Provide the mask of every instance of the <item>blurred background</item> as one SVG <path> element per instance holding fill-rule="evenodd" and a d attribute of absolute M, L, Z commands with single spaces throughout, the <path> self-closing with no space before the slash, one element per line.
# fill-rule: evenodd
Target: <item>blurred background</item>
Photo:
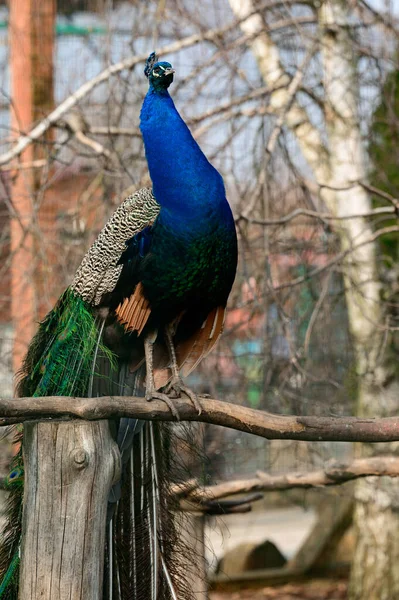
<path fill-rule="evenodd" d="M 237 224 L 240 262 L 222 341 L 190 378 L 194 389 L 234 403 L 280 414 L 388 416 L 397 414 L 398 404 L 398 153 L 399 128 L 398 1 L 201 0 L 118 1 L 112 0 L 12 0 L 0 3 L 0 385 L 2 398 L 13 395 L 13 379 L 36 327 L 70 281 L 84 253 L 116 206 L 131 192 L 150 183 L 138 125 L 141 104 L 147 88 L 142 58 L 131 67 L 130 58 L 144 56 L 156 49 L 177 70 L 171 91 L 175 104 L 208 157 L 223 176 Z M 394 478 L 368 478 L 359 484 L 306 490 L 270 491 L 246 506 L 251 512 L 220 517 L 204 516 L 206 555 L 211 582 L 216 590 L 235 581 L 261 582 L 263 592 L 239 592 L 243 597 L 388 599 L 399 598 L 399 486 Z M 206 460 L 201 471 L 205 485 L 256 477 L 258 470 L 275 476 L 324 469 L 328 460 L 349 461 L 361 452 L 348 443 L 269 441 L 220 427 L 205 426 L 200 435 Z M 362 455 L 397 453 L 396 444 L 362 447 Z M 5 475 L 11 452 L 8 436 L 1 441 L 0 470 Z M 324 578 L 315 588 L 314 581 L 298 588 L 301 576 Z M 33 136 L 20 153 L 17 145 L 33 130 Z M 290 573 L 271 573 L 283 567 Z"/>

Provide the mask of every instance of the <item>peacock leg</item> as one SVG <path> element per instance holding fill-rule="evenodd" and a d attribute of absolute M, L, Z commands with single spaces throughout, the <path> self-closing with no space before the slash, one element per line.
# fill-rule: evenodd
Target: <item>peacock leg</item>
<path fill-rule="evenodd" d="M 198 414 L 201 414 L 202 408 L 198 398 L 194 391 L 185 385 L 180 375 L 175 349 L 173 341 L 174 325 L 170 324 L 165 327 L 165 336 L 169 354 L 171 362 L 172 378 L 168 385 L 166 386 L 165 391 L 168 395 L 172 392 L 179 398 L 183 392 L 191 401 L 198 412 Z"/>
<path fill-rule="evenodd" d="M 173 401 L 166 393 L 158 392 L 155 387 L 153 368 L 153 346 L 157 336 L 157 330 L 154 330 L 153 332 L 147 335 L 144 341 L 145 356 L 146 362 L 146 388 L 145 397 L 148 402 L 154 399 L 159 399 L 166 403 L 169 408 L 176 419 L 180 420 L 178 409 Z"/>

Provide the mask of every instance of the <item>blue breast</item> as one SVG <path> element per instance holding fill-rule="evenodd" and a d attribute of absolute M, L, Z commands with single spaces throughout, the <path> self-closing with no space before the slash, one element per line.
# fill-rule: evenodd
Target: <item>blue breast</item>
<path fill-rule="evenodd" d="M 210 164 L 177 111 L 173 102 L 167 91 L 155 91 L 150 88 L 142 106 L 140 126 L 143 136 L 147 160 L 155 197 L 162 208 L 152 229 L 152 240 L 147 259 L 143 263 L 140 277 L 154 313 L 158 310 L 163 314 L 166 307 L 178 310 L 192 306 L 211 307 L 225 304 L 234 279 L 237 260 L 237 249 L 234 219 L 226 197 L 223 179 L 216 169 Z"/>
<path fill-rule="evenodd" d="M 150 89 L 143 103 L 140 126 L 143 136 L 147 161 L 153 186 L 154 194 L 167 220 L 177 216 L 188 225 L 187 219 L 192 222 L 201 217 L 207 219 L 228 217 L 231 212 L 225 196 L 225 190 L 222 178 L 218 172 L 209 162 L 176 109 L 172 99 L 166 91 L 161 94 Z"/>

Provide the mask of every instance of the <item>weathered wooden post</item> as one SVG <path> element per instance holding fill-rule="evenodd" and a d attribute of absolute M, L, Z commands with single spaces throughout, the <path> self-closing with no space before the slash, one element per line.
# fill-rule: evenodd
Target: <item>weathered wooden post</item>
<path fill-rule="evenodd" d="M 24 450 L 25 478 L 20 581 L 20 599 L 27 600 L 98 600 L 102 597 L 102 586 L 107 498 L 112 484 L 120 476 L 120 458 L 118 449 L 110 434 L 108 421 L 89 422 L 77 420 L 66 423 L 29 423 L 24 426 Z"/>

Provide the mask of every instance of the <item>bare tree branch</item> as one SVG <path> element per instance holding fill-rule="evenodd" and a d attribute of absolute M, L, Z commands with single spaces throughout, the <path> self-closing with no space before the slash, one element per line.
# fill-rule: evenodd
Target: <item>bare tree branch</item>
<path fill-rule="evenodd" d="M 16 158 L 31 144 L 41 138 L 48 129 L 54 125 L 68 112 L 73 108 L 96 87 L 110 79 L 113 76 L 125 70 L 131 70 L 137 65 L 144 62 L 148 58 L 148 53 L 132 56 L 110 66 L 93 78 L 85 83 L 75 92 L 68 97 L 53 111 L 26 135 L 22 135 L 11 149 L 0 156 L 0 166 L 5 164 Z M 170 53 L 174 53 L 203 41 L 211 42 L 215 41 L 248 19 L 260 9 L 263 5 L 259 5 L 249 13 L 221 28 L 211 29 L 204 32 L 192 35 L 167 45 L 157 51 L 158 56 Z M 263 6 L 268 6 L 266 1 Z"/>
<path fill-rule="evenodd" d="M 288 282 L 277 285 L 274 289 L 278 290 L 298 285 L 327 270 L 332 266 L 340 262 L 347 257 L 352 255 L 354 251 L 373 242 L 382 236 L 391 233 L 399 233 L 399 226 L 383 227 L 372 234 L 369 238 L 365 239 L 358 243 L 353 245 L 346 250 L 341 252 L 325 264 L 319 267 L 313 268 L 308 274 L 296 278 Z"/>
<path fill-rule="evenodd" d="M 270 106 L 274 108 L 277 113 L 289 101 L 289 110 L 285 114 L 285 123 L 295 134 L 304 156 L 313 170 L 316 180 L 320 183 L 328 182 L 330 173 L 325 146 L 321 135 L 317 128 L 311 123 L 307 111 L 298 101 L 295 96 L 293 103 L 288 97 L 288 89 L 290 78 L 285 70 L 277 48 L 268 31 L 260 14 L 261 8 L 258 4 L 258 12 L 254 11 L 255 3 L 251 0 L 228 0 L 235 15 L 239 18 L 242 31 L 253 38 L 249 45 L 253 52 L 258 64 L 260 72 L 265 83 L 271 87 L 279 86 L 284 88 L 273 93 L 270 98 Z"/>
<path fill-rule="evenodd" d="M 109 160 L 111 157 L 111 153 L 101 144 L 97 141 L 90 138 L 86 135 L 89 130 L 89 128 L 81 113 L 73 112 L 63 119 L 63 124 L 66 129 L 73 134 L 76 140 L 81 144 L 90 148 L 96 155 L 103 156 Z M 59 126 L 62 123 L 58 123 Z"/>
<path fill-rule="evenodd" d="M 141 138 L 141 133 L 139 128 L 114 127 L 114 126 L 89 126 L 88 131 L 90 133 L 93 135 L 118 136 L 138 137 Z"/>
<path fill-rule="evenodd" d="M 48 158 L 44 159 L 39 159 L 27 162 L 16 164 L 4 166 L 0 167 L 0 171 L 20 171 L 26 169 L 42 169 L 48 165 Z"/>
<path fill-rule="evenodd" d="M 203 487 L 193 480 L 186 482 L 184 488 L 177 486 L 174 490 L 177 497 L 185 497 L 188 501 L 198 502 L 221 499 L 233 495 L 254 492 L 266 492 L 302 488 L 315 488 L 342 484 L 358 478 L 372 476 L 382 476 L 399 477 L 399 457 L 388 455 L 368 458 L 357 459 L 344 463 L 333 461 L 322 469 L 308 472 L 293 472 L 275 476 L 259 471 L 254 478 L 246 479 L 227 481 L 214 485 Z"/>
<path fill-rule="evenodd" d="M 280 218 L 276 219 L 255 219 L 247 217 L 243 214 L 239 215 L 235 221 L 244 220 L 252 224 L 267 226 L 279 226 L 287 223 L 294 219 L 302 216 L 320 219 L 323 221 L 338 221 L 356 218 L 366 218 L 384 215 L 392 215 L 396 213 L 395 207 L 378 207 L 366 213 L 353 214 L 349 215 L 336 216 L 329 213 L 325 213 L 306 209 L 296 209 Z"/>
<path fill-rule="evenodd" d="M 175 400 L 181 421 L 196 421 L 216 424 L 271 439 L 286 439 L 310 441 L 365 441 L 370 442 L 399 441 L 399 417 L 391 417 L 378 419 L 368 418 L 342 417 L 293 416 L 279 415 L 249 408 L 218 400 L 200 397 L 202 411 L 200 415 L 189 400 L 181 399 Z M 88 420 L 95 420 L 125 417 L 138 418 L 146 420 L 174 421 L 176 419 L 163 401 L 155 400 L 149 403 L 144 398 L 134 397 L 107 396 L 96 398 L 49 397 L 0 399 L 0 425 L 4 426 L 23 421 L 78 418 Z"/>
<path fill-rule="evenodd" d="M 317 46 L 313 43 L 309 49 L 302 63 L 298 68 L 294 76 L 288 86 L 285 92 L 284 102 L 282 103 L 277 112 L 278 117 L 271 133 L 265 150 L 266 152 L 265 163 L 258 179 L 257 186 L 251 201 L 243 211 L 243 217 L 246 218 L 253 210 L 257 201 L 259 192 L 265 184 L 266 174 L 266 165 L 270 160 L 274 149 L 280 134 L 287 115 L 293 105 L 297 92 L 301 85 L 304 75 Z"/>

